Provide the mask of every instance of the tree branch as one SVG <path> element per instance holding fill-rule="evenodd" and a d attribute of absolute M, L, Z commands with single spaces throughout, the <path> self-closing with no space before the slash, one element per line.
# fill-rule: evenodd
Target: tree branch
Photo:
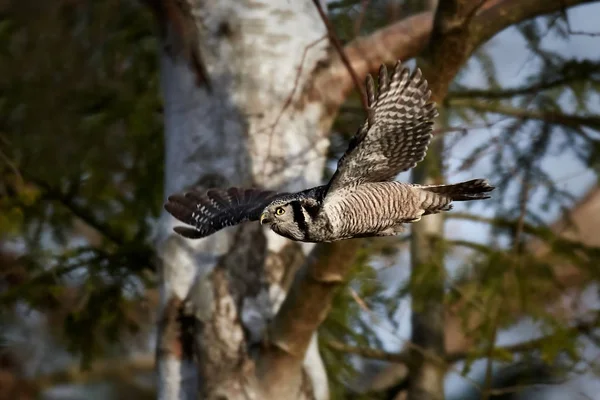
<path fill-rule="evenodd" d="M 399 59 L 404 60 L 414 57 L 423 49 L 426 44 L 430 34 L 433 14 L 429 12 L 425 12 L 407 18 L 375 32 L 367 37 L 355 39 L 343 48 L 352 68 L 358 77 L 364 77 L 369 73 L 377 71 L 381 64 L 393 64 Z M 335 110 L 345 101 L 348 93 L 353 88 L 353 82 L 346 73 L 347 68 L 336 52 L 331 58 L 327 66 L 319 70 L 306 90 L 309 96 L 318 96 L 327 105 Z"/>
<path fill-rule="evenodd" d="M 325 319 L 330 309 L 332 300 L 335 294 L 334 290 L 343 280 L 356 258 L 357 250 L 361 243 L 360 239 L 355 239 L 329 243 L 323 243 L 317 244 L 296 276 L 288 294 L 268 329 L 268 334 L 263 352 L 263 357 L 259 361 L 259 373 L 265 377 L 264 383 L 268 386 L 280 379 L 289 379 L 288 374 L 295 368 L 300 368 L 314 332 Z"/>
<path fill-rule="evenodd" d="M 577 76 L 564 77 L 553 80 L 538 82 L 537 83 L 520 87 L 496 89 L 463 89 L 454 91 L 449 93 L 446 99 L 447 101 L 462 100 L 477 98 L 494 99 L 503 99 L 512 98 L 518 96 L 529 95 L 533 95 L 543 91 L 570 84 L 590 80 L 588 76 L 575 75 Z"/>
<path fill-rule="evenodd" d="M 41 389 L 50 387 L 61 384 L 87 383 L 91 382 L 118 378 L 127 376 L 132 378 L 135 373 L 151 373 L 155 365 L 154 355 L 145 355 L 129 359 L 122 358 L 101 360 L 94 362 L 89 370 L 82 369 L 79 365 L 75 365 L 63 370 L 58 371 L 35 379 L 36 386 Z"/>
<path fill-rule="evenodd" d="M 122 233 L 114 230 L 109 226 L 101 222 L 95 217 L 91 211 L 75 203 L 71 197 L 65 195 L 45 182 L 40 180 L 33 180 L 34 183 L 42 189 L 47 199 L 56 201 L 66 208 L 75 216 L 100 233 L 112 242 L 118 245 L 123 245 L 126 241 Z"/>
<path fill-rule="evenodd" d="M 554 341 L 559 337 L 564 337 L 564 332 L 552 334 L 527 341 L 505 346 L 499 346 L 495 347 L 493 353 L 507 353 L 514 354 L 525 353 L 539 350 L 543 344 Z M 580 321 L 571 327 L 567 329 L 567 332 L 574 335 L 589 335 L 593 330 L 598 328 L 600 323 L 600 313 L 596 311 L 596 316 L 593 318 L 586 321 Z M 448 363 L 454 363 L 468 358 L 472 358 L 476 359 L 486 357 L 487 355 L 487 349 L 481 352 L 472 352 L 466 351 L 456 352 L 448 355 L 446 359 Z"/>
<path fill-rule="evenodd" d="M 467 108 L 474 111 L 492 113 L 513 117 L 519 119 L 525 119 L 538 120 L 561 125 L 573 128 L 578 128 L 583 126 L 591 128 L 596 130 L 600 130 L 600 116 L 582 116 L 572 115 L 554 111 L 539 111 L 522 109 L 504 105 L 464 99 L 450 99 L 447 103 L 449 106 Z"/>
<path fill-rule="evenodd" d="M 597 255 L 600 254 L 600 247 L 587 245 L 578 240 L 573 240 L 558 234 L 550 228 L 542 226 L 535 226 L 527 223 L 523 223 L 522 228 L 523 233 L 529 234 L 543 241 L 554 245 L 562 249 L 570 249 L 574 254 L 574 250 L 583 251 L 584 255 L 585 253 Z M 491 226 L 506 228 L 516 231 L 519 223 L 517 220 L 513 220 L 502 218 L 491 218 L 465 213 L 456 212 L 447 216 L 447 218 L 458 219 L 463 219 L 490 224 Z M 461 241 L 457 244 L 463 244 Z"/>
<path fill-rule="evenodd" d="M 409 352 L 403 351 L 394 353 L 385 351 L 383 350 L 366 347 L 351 346 L 335 340 L 329 340 L 325 344 L 332 349 L 344 353 L 358 355 L 365 358 L 373 359 L 392 362 L 402 364 L 409 364 Z"/>
<path fill-rule="evenodd" d="M 336 34 L 333 26 L 324 11 L 319 0 L 313 0 L 313 3 L 317 9 L 321 18 L 327 29 L 329 37 L 341 60 L 344 66 L 350 75 L 356 89 L 360 96 L 361 102 L 365 111 L 368 111 L 368 104 L 363 86 L 351 64 L 339 39 Z"/>
<path fill-rule="evenodd" d="M 471 41 L 473 50 L 490 39 L 499 32 L 510 26 L 535 17 L 556 12 L 582 4 L 594 2 L 596 0 L 531 0 L 527 1 L 517 0 L 504 0 L 500 1 L 494 1 L 495 5 L 481 11 L 474 20 L 471 29 L 472 37 Z"/>
<path fill-rule="evenodd" d="M 393 64 L 397 59 L 406 60 L 416 56 L 427 46 L 433 25 L 433 12 L 424 12 L 409 17 L 374 32 L 368 36 L 357 38 L 345 46 L 345 52 L 353 69 L 360 78 L 376 71 L 381 64 Z M 500 31 L 512 25 L 534 17 L 556 12 L 566 8 L 595 1 L 593 0 L 533 0 L 525 2 L 521 0 L 486 0 L 476 10 L 475 15 L 466 15 L 467 19 L 472 18 L 469 29 L 470 33 L 467 44 L 467 53 L 470 54 L 478 47 Z M 337 107 L 343 102 L 354 84 L 345 71 L 345 67 L 337 54 L 331 56 L 328 66 L 318 71 L 311 85 L 307 89 L 308 93 L 318 93 L 328 105 Z"/>
<path fill-rule="evenodd" d="M 130 255 L 135 262 L 147 267 L 152 270 L 156 269 L 154 258 L 154 251 L 144 243 L 138 243 L 125 237 L 124 233 L 111 227 L 110 225 L 101 221 L 88 209 L 77 204 L 72 197 L 64 194 L 59 190 L 54 188 L 46 182 L 38 179 L 28 179 L 33 183 L 39 187 L 43 192 L 44 199 L 55 201 L 67 209 L 70 213 L 88 226 L 94 229 L 104 237 L 114 244 L 126 250 L 123 254 Z"/>
<path fill-rule="evenodd" d="M 84 370 L 78 365 L 71 366 L 66 369 L 58 371 L 32 379 L 25 379 L 21 382 L 33 391 L 31 392 L 39 395 L 45 390 L 63 384 L 71 385 L 74 384 L 87 384 L 97 382 L 109 382 L 117 385 L 121 388 L 127 388 L 127 392 L 132 395 L 137 399 L 151 399 L 156 397 L 156 392 L 154 388 L 140 383 L 138 377 L 152 374 L 155 365 L 154 360 L 152 355 L 137 356 L 139 357 L 101 360 L 94 362 L 89 369 Z"/>
<path fill-rule="evenodd" d="M 405 349 L 399 352 L 387 352 L 383 350 L 366 347 L 353 346 L 334 340 L 326 341 L 327 346 L 333 349 L 344 353 L 358 355 L 365 358 L 373 359 L 392 362 L 400 364 L 408 364 L 410 359 L 408 353 Z M 530 352 L 539 350 L 542 345 L 546 343 L 555 340 L 558 336 L 563 337 L 565 332 L 559 334 L 555 333 L 534 339 L 510 345 L 494 347 L 492 354 L 504 353 L 515 354 Z M 479 359 L 488 357 L 489 353 L 487 348 L 480 351 L 459 351 L 448 354 L 445 359 L 447 364 L 451 364 L 468 359 Z M 568 333 L 576 335 L 587 335 L 599 327 L 600 321 L 597 314 L 596 317 L 588 320 L 579 322 L 567 329 Z"/>

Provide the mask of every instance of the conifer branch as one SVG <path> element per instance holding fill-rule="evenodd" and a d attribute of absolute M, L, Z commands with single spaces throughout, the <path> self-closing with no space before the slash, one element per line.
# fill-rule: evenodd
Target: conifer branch
<path fill-rule="evenodd" d="M 499 114 L 519 119 L 537 120 L 549 123 L 557 124 L 572 128 L 587 127 L 598 130 L 600 130 L 600 116 L 581 116 L 552 111 L 542 111 L 522 109 L 505 105 L 465 99 L 451 99 L 446 103 L 452 107 L 466 108 L 475 111 L 487 113 Z"/>
<path fill-rule="evenodd" d="M 517 96 L 534 95 L 540 92 L 575 83 L 587 81 L 590 79 L 589 76 L 581 75 L 576 76 L 562 77 L 557 79 L 539 82 L 529 85 L 511 88 L 491 89 L 463 89 L 450 92 L 445 100 L 449 101 L 478 98 L 493 99 L 506 99 L 513 98 Z"/>
<path fill-rule="evenodd" d="M 329 340 L 325 344 L 334 350 L 348 354 L 358 355 L 365 358 L 387 361 L 402 364 L 409 364 L 409 352 L 405 350 L 398 352 L 388 352 L 383 350 L 366 347 L 348 345 L 335 340 Z M 523 353 L 539 350 L 541 346 L 558 338 L 560 335 L 555 333 L 511 345 L 501 346 L 495 346 L 491 354 L 509 354 L 513 355 Z M 566 330 L 573 335 L 590 335 L 595 329 L 599 328 L 600 322 L 600 312 L 596 312 L 594 317 L 577 323 Z M 482 349 L 482 351 L 459 351 L 448 354 L 445 359 L 447 364 L 451 364 L 468 359 L 480 359 L 488 356 L 488 349 Z M 411 347 L 409 343 L 407 347 Z"/>

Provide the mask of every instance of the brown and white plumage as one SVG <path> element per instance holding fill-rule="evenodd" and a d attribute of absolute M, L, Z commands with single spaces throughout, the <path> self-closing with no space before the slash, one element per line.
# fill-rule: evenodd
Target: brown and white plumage
<path fill-rule="evenodd" d="M 366 182 L 379 182 L 392 180 L 401 172 L 411 169 L 425 157 L 432 135 L 433 120 L 438 114 L 434 103 L 428 101 L 431 94 L 419 68 L 412 74 L 398 62 L 395 67 L 390 81 L 385 66 L 381 66 L 379 74 L 379 91 L 376 95 L 372 77 L 368 75 L 366 84 L 369 109 L 367 119 L 350 143 L 345 153 L 339 160 L 337 169 L 329 184 L 330 191 L 349 185 Z"/>
<path fill-rule="evenodd" d="M 320 186 L 296 193 L 280 193 L 255 189 L 212 189 L 203 193 L 194 191 L 170 197 L 164 208 L 178 219 L 192 227 L 176 227 L 174 231 L 188 238 L 199 238 L 207 236 L 227 226 L 232 226 L 245 221 L 257 221 L 269 225 L 276 233 L 294 240 L 312 242 L 327 242 L 351 238 L 393 235 L 401 231 L 403 223 L 417 222 L 421 216 L 451 210 L 451 201 L 469 201 L 489 198 L 488 193 L 494 189 L 486 180 L 478 179 L 451 185 L 422 186 L 392 181 L 399 173 L 412 168 L 424 158 L 432 136 L 433 120 L 437 115 L 435 104 L 429 101 L 430 91 L 419 69 L 412 74 L 398 62 L 390 78 L 384 66 L 379 71 L 379 90 L 376 94 L 374 80 L 369 76 L 366 83 L 369 109 L 367 119 L 350 142 L 347 150 L 338 162 L 337 170 L 327 185 Z"/>
<path fill-rule="evenodd" d="M 402 224 L 416 222 L 424 215 L 434 214 L 443 211 L 448 211 L 452 208 L 451 201 L 475 200 L 488 198 L 487 193 L 493 189 L 486 180 L 477 179 L 453 185 L 427 186 L 416 185 L 394 181 L 389 182 L 371 182 L 358 185 L 348 190 L 342 190 L 329 201 L 325 201 L 323 205 L 324 210 L 328 217 L 332 232 L 332 236 L 342 238 L 396 235 L 403 230 Z"/>

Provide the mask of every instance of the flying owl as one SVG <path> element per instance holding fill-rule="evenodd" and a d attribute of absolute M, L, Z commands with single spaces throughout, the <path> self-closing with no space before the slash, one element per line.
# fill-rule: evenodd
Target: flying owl
<path fill-rule="evenodd" d="M 433 120 L 438 114 L 434 103 L 429 101 L 431 92 L 419 68 L 412 74 L 398 61 L 390 78 L 384 65 L 379 70 L 379 89 L 376 94 L 372 76 L 367 77 L 368 116 L 365 122 L 351 140 L 345 153 L 338 162 L 336 171 L 327 184 L 295 193 L 282 193 L 257 189 L 212 189 L 204 192 L 194 191 L 170 196 L 164 207 L 173 217 L 193 227 L 176 226 L 174 231 L 187 238 L 195 239 L 208 236 L 226 227 L 249 221 L 259 221 L 280 235 L 293 240 L 308 242 L 329 242 L 352 238 L 396 235 L 403 230 L 403 224 L 419 221 L 422 216 L 450 210 L 452 201 L 465 201 L 487 199 L 494 188 L 483 178 L 450 185 L 418 185 L 393 181 L 399 173 L 411 169 L 424 158 L 432 136 Z"/>

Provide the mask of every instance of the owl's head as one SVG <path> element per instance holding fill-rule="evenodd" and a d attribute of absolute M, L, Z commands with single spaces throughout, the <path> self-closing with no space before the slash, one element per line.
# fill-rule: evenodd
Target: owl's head
<path fill-rule="evenodd" d="M 305 214 L 299 201 L 295 200 L 276 200 L 266 207 L 263 211 L 260 217 L 260 221 L 261 225 L 269 225 L 273 231 L 285 237 L 295 240 L 301 240 L 305 237 L 306 229 L 306 225 Z"/>

